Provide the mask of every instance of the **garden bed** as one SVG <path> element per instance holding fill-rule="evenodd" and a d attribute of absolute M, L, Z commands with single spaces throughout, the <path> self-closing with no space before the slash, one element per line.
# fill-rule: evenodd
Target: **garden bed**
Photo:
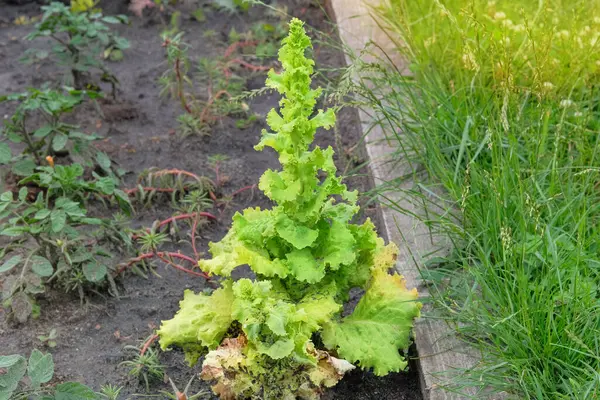
<path fill-rule="evenodd" d="M 269 201 L 257 190 L 250 188 L 267 168 L 278 168 L 277 159 L 272 151 L 257 152 L 252 148 L 258 142 L 266 113 L 278 104 L 279 96 L 273 93 L 262 94 L 247 101 L 250 109 L 259 119 L 240 128 L 237 119 L 229 116 L 219 116 L 212 124 L 209 135 L 191 135 L 184 138 L 175 131 L 181 110 L 177 102 L 159 98 L 158 79 L 168 67 L 159 34 L 165 27 L 158 14 L 141 18 L 131 16 L 130 26 L 116 28 L 131 42 L 131 48 L 125 51 L 123 60 L 109 65 L 121 83 L 117 99 L 99 102 L 100 111 L 89 102 L 69 117 L 86 132 L 96 132 L 106 138 L 97 144 L 120 167 L 127 171 L 124 180 L 126 188 L 135 188 L 139 174 L 150 168 L 183 170 L 218 182 L 214 192 L 218 199 L 233 198 L 226 206 L 208 210 L 218 218 L 206 222 L 195 242 L 198 253 L 207 252 L 209 241 L 219 241 L 228 230 L 234 213 L 248 207 L 270 207 Z M 194 277 L 156 262 L 156 273 L 144 278 L 125 271 L 118 281 L 120 298 L 111 297 L 102 292 L 86 294 L 83 305 L 76 293 L 66 294 L 53 289 L 39 297 L 40 317 L 20 325 L 6 317 L 0 324 L 1 354 L 28 354 L 35 348 L 52 352 L 56 366 L 55 381 L 78 380 L 98 389 L 104 384 L 123 385 L 122 398 L 132 398 L 134 393 L 145 393 L 145 387 L 135 378 L 127 376 L 128 369 L 118 364 L 128 358 L 122 347 L 128 345 L 138 345 L 153 333 L 162 320 L 173 317 L 185 289 L 200 291 L 207 287 L 204 277 Z M 40 87 L 44 82 L 59 83 L 60 66 L 47 62 L 26 67 L 17 60 L 32 43 L 22 39 L 32 29 L 31 25 L 14 25 L 13 20 L 20 16 L 39 15 L 39 5 L 27 4 L 18 6 L 2 5 L 0 22 L 0 93 L 20 92 L 29 87 Z M 248 32 L 257 21 L 276 24 L 279 18 L 268 14 L 266 8 L 254 7 L 246 13 L 230 13 L 205 7 L 205 22 L 199 22 L 182 16 L 179 29 L 185 32 L 184 39 L 190 46 L 190 58 L 222 56 L 227 50 L 232 29 L 239 33 Z M 333 399 L 420 399 L 416 375 L 412 372 L 390 375 L 379 379 L 370 373 L 354 372 L 323 397 Z M 318 132 L 316 142 L 320 147 L 332 146 L 336 150 L 339 171 L 355 171 L 362 162 L 361 131 L 354 112 L 347 109 L 338 114 L 337 141 L 333 132 Z M 157 220 L 165 220 L 176 213 L 168 198 L 157 196 L 149 207 L 136 206 L 136 212 L 131 221 L 131 228 L 149 227 Z M 175 350 L 160 354 L 160 360 L 166 367 L 166 375 L 182 387 L 199 368 L 190 369 L 185 363 L 181 351 Z M 308 1 L 287 1 L 288 10 L 320 30 L 331 31 L 321 7 Z M 314 53 L 318 68 L 327 69 L 343 66 L 343 56 L 329 48 L 316 46 Z M 236 66 L 235 73 L 242 77 L 248 90 L 259 89 L 264 85 L 265 74 Z M 104 1 L 99 4 L 106 15 L 129 13 L 124 1 Z M 349 187 L 363 192 L 369 189 L 364 170 L 348 181 Z M 93 216 L 110 217 L 113 211 L 97 203 L 90 203 L 87 208 Z M 38 337 L 49 333 L 53 328 L 57 331 L 56 347 L 48 350 Z M 173 240 L 165 250 L 193 254 L 191 245 Z M 168 382 L 155 382 L 149 393 L 170 389 Z M 13 108 L 4 102 L 0 107 L 0 115 L 11 115 Z M 276 67 L 274 59 L 257 60 L 260 65 Z M 189 228 L 181 224 L 180 238 L 187 237 Z M 116 255 L 114 263 L 127 262 L 126 255 Z M 362 217 L 375 215 L 373 209 L 364 208 Z M 193 385 L 198 390 L 209 386 L 198 380 Z M 225 155 L 216 168 L 213 160 L 216 155 Z M 40 39 L 33 43 L 41 47 L 49 45 Z"/>

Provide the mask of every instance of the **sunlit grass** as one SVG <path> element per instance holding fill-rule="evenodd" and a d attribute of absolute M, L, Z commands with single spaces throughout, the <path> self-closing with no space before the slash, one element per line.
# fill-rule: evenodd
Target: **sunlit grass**
<path fill-rule="evenodd" d="M 361 105 L 369 106 L 390 137 L 400 144 L 396 160 L 410 164 L 414 171 L 425 170 L 430 178 L 407 192 L 413 200 L 448 210 L 440 215 L 432 206 L 426 221 L 432 228 L 450 236 L 455 246 L 450 256 L 437 260 L 437 267 L 423 272 L 434 285 L 433 295 L 443 316 L 456 323 L 460 336 L 480 347 L 483 359 L 477 369 L 459 378 L 451 389 L 458 390 L 465 385 L 507 392 L 523 399 L 594 399 L 600 397 L 600 114 L 598 88 L 600 81 L 600 1 L 556 1 L 392 0 L 377 12 L 383 24 L 410 64 L 410 76 L 404 76 L 380 58 L 379 64 L 357 60 L 351 72 L 359 71 L 361 79 L 356 86 L 342 87 L 341 92 L 352 91 Z M 397 206 L 385 192 L 401 190 L 392 182 L 380 191 L 391 207 Z M 430 196 L 434 188 L 443 198 Z"/>

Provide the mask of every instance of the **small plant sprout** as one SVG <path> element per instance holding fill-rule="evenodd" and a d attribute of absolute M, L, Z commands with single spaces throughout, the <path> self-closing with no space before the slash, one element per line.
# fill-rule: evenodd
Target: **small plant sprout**
<path fill-rule="evenodd" d="M 140 382 L 144 382 L 146 391 L 150 391 L 150 384 L 154 382 L 162 380 L 164 376 L 164 367 L 160 362 L 158 356 L 158 352 L 151 347 L 145 345 L 150 341 L 150 337 L 142 343 L 139 347 L 130 345 L 124 347 L 124 351 L 125 351 L 131 354 L 131 359 L 121 362 L 119 365 L 129 368 L 129 375 L 136 377 Z"/>
<path fill-rule="evenodd" d="M 42 7 L 43 13 L 41 21 L 35 26 L 35 30 L 25 38 L 31 40 L 41 37 L 51 38 L 56 44 L 53 49 L 51 55 L 61 64 L 70 69 L 72 77 L 72 84 L 75 88 L 80 90 L 85 88 L 87 83 L 86 76 L 92 71 L 99 71 L 101 75 L 100 79 L 110 84 L 113 99 L 116 95 L 117 79 L 104 64 L 105 59 L 117 61 L 123 58 L 122 50 L 129 48 L 129 42 L 125 39 L 114 34 L 107 24 L 127 23 L 127 16 L 104 16 L 95 10 L 84 10 L 77 12 L 60 2 L 54 2 Z M 30 62 L 48 57 L 50 53 L 37 49 L 31 49 L 26 52 L 24 60 Z"/>
<path fill-rule="evenodd" d="M 263 131 L 262 139 L 255 148 L 271 147 L 278 152 L 282 171 L 267 170 L 260 179 L 259 187 L 276 205 L 271 209 L 250 208 L 234 215 L 231 229 L 220 242 L 209 244 L 212 259 L 199 261 L 199 266 L 206 273 L 223 276 L 221 287 L 208 294 L 186 290 L 178 312 L 173 319 L 163 321 L 158 333 L 162 350 L 176 345 L 184 350 L 186 359 L 192 366 L 206 350 L 201 376 L 204 380 L 216 382 L 212 390 L 223 399 L 246 399 L 258 393 L 265 399 L 303 398 L 318 399 L 325 388 L 334 386 L 356 363 L 380 376 L 405 369 L 408 363 L 403 352 L 409 347 L 412 322 L 421 313 L 416 289 L 407 290 L 404 278 L 396 273 L 390 274 L 397 256 L 397 247 L 380 239 L 371 220 L 357 225 L 350 222 L 359 210 L 356 192 L 350 192 L 337 175 L 332 148 L 311 147 L 317 128 L 331 128 L 335 123 L 334 110 L 313 112 L 321 90 L 310 88 L 314 62 L 304 56 L 311 43 L 300 20 L 293 19 L 278 55 L 284 69 L 280 75 L 271 70 L 266 84 L 283 94 L 280 111 L 272 110 L 266 118 L 272 132 Z M 352 288 L 360 288 L 366 291 L 350 315 L 342 316 L 342 310 Z M 230 278 L 234 269 L 247 264 L 257 276 L 255 280 Z"/>
<path fill-rule="evenodd" d="M 97 394 L 100 396 L 105 399 L 110 400 L 119 400 L 119 395 L 123 388 L 122 386 L 118 386 L 110 384 L 106 384 L 101 386 L 101 391 Z"/>
<path fill-rule="evenodd" d="M 38 338 L 44 345 L 50 348 L 53 348 L 57 346 L 57 341 L 58 336 L 56 328 L 52 328 L 47 335 L 39 335 Z"/>
<path fill-rule="evenodd" d="M 190 389 L 191 385 L 195 378 L 195 376 L 192 376 L 186 385 L 183 391 L 180 391 L 170 377 L 169 382 L 173 391 L 172 393 L 165 393 L 170 399 L 177 400 L 195 400 L 201 398 L 208 397 L 209 393 L 203 390 L 193 395 L 189 395 L 188 393 Z"/>

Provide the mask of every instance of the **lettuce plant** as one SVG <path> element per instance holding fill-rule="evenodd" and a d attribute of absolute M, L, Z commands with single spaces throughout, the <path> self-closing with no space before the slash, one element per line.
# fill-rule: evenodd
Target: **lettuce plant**
<path fill-rule="evenodd" d="M 202 378 L 217 381 L 212 390 L 223 398 L 248 398 L 258 394 L 267 399 L 319 398 L 324 388 L 333 386 L 356 364 L 379 375 L 405 369 L 408 364 L 399 351 L 409 346 L 411 329 L 420 309 L 416 289 L 407 290 L 402 276 L 388 273 L 394 265 L 398 250 L 394 244 L 385 245 L 369 219 L 361 225 L 350 222 L 359 209 L 356 203 L 357 193 L 349 191 L 336 174 L 332 148 L 311 147 L 317 128 L 330 128 L 336 122 L 333 110 L 312 112 L 322 90 L 310 88 L 314 62 L 304 56 L 311 43 L 300 20 L 293 19 L 278 55 L 284 69 L 280 75 L 271 70 L 266 84 L 283 95 L 280 111 L 272 110 L 266 119 L 273 133 L 264 131 L 256 150 L 269 146 L 278 152 L 282 171 L 266 170 L 258 186 L 276 205 L 270 210 L 250 208 L 234 216 L 232 228 L 220 242 L 209 244 L 213 259 L 199 262 L 200 267 L 208 273 L 226 277 L 211 295 L 186 290 L 178 312 L 173 319 L 163 322 L 158 332 L 163 350 L 174 344 L 184 350 L 189 363 L 194 364 L 205 349 L 210 350 L 203 361 Z M 352 313 L 343 318 L 342 309 L 353 287 L 366 291 Z M 249 265 L 257 279 L 231 280 L 231 272 L 240 265 Z"/>

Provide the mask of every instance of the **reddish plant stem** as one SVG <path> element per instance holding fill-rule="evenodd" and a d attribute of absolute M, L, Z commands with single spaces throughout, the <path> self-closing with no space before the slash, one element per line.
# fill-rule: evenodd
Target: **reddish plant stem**
<path fill-rule="evenodd" d="M 205 278 L 206 280 L 210 280 L 211 278 L 206 273 L 202 272 L 198 272 L 191 270 L 188 269 L 167 259 L 160 255 L 160 253 L 156 253 L 157 257 L 160 259 L 164 262 L 179 270 L 187 273 L 193 275 Z M 169 253 L 171 256 L 173 255 Z"/>
<path fill-rule="evenodd" d="M 217 217 L 210 213 L 206 212 L 196 212 L 198 213 L 183 214 L 171 217 L 166 219 L 162 221 L 158 224 L 157 229 L 158 229 L 174 221 L 184 219 L 188 219 L 195 218 L 199 216 L 200 216 L 215 220 L 217 219 Z"/>
<path fill-rule="evenodd" d="M 170 188 L 166 188 L 146 187 L 142 187 L 143 192 L 148 192 L 152 191 L 164 193 L 171 193 L 176 191 L 178 189 Z M 140 188 L 135 187 L 137 188 L 125 189 L 124 192 L 129 195 L 133 195 L 139 192 Z M 188 188 L 184 187 L 184 190 Z"/>
<path fill-rule="evenodd" d="M 145 253 L 137 257 L 131 259 L 125 264 L 124 264 L 117 270 L 115 275 L 119 275 L 120 274 L 126 269 L 137 263 L 149 258 L 153 258 L 154 257 L 154 253 Z"/>
<path fill-rule="evenodd" d="M 191 275 L 202 277 L 208 280 L 212 279 L 206 273 L 202 272 L 198 272 L 188 269 L 165 258 L 165 256 L 172 258 L 176 258 L 184 260 L 189 262 L 197 266 L 197 261 L 190 257 L 179 253 L 171 252 L 151 252 L 149 253 L 145 253 L 137 257 L 131 259 L 119 269 L 116 273 L 117 276 L 126 269 L 130 267 L 134 264 L 146 259 L 156 257 L 160 259 L 167 264 L 172 266 L 177 269 L 187 273 Z"/>
<path fill-rule="evenodd" d="M 199 254 L 196 247 L 196 233 L 198 221 L 198 220 L 197 216 L 194 220 L 192 228 L 191 238 L 191 242 L 193 251 L 196 258 L 197 259 L 199 258 Z"/>
<path fill-rule="evenodd" d="M 180 62 L 181 64 L 180 58 L 177 58 L 175 62 L 175 66 L 174 66 L 176 74 L 177 84 L 178 96 L 180 99 L 181 104 L 187 113 L 192 114 L 192 110 L 191 109 L 187 103 L 185 96 L 183 92 L 183 80 L 180 68 Z"/>
<path fill-rule="evenodd" d="M 213 96 L 211 96 L 202 112 L 200 116 L 200 120 L 202 121 L 206 121 L 208 111 L 210 107 L 214 102 L 216 100 L 220 97 L 224 95 L 227 95 L 228 97 L 232 97 L 231 96 L 226 90 L 220 90 Z"/>
<path fill-rule="evenodd" d="M 271 69 L 271 67 L 267 66 L 260 66 L 254 65 L 238 58 L 229 61 L 228 64 L 234 63 L 246 68 L 252 71 L 267 71 Z"/>
<path fill-rule="evenodd" d="M 233 52 L 239 48 L 247 47 L 252 46 L 256 46 L 258 43 L 258 41 L 239 41 L 230 45 L 226 50 L 224 54 L 224 58 L 226 58 L 230 57 L 233 53 Z"/>
<path fill-rule="evenodd" d="M 160 170 L 152 173 L 150 174 L 155 176 L 170 175 L 184 175 L 193 178 L 198 181 L 201 181 L 201 178 L 197 175 L 193 173 L 184 170 L 176 169 L 166 169 L 164 170 Z"/>
<path fill-rule="evenodd" d="M 237 190 L 231 194 L 231 197 L 233 197 L 247 190 L 253 189 L 256 188 L 256 185 L 251 185 L 247 186 Z"/>
<path fill-rule="evenodd" d="M 143 356 L 153 342 L 160 337 L 156 334 L 153 334 L 144 344 L 140 351 L 140 356 Z"/>

